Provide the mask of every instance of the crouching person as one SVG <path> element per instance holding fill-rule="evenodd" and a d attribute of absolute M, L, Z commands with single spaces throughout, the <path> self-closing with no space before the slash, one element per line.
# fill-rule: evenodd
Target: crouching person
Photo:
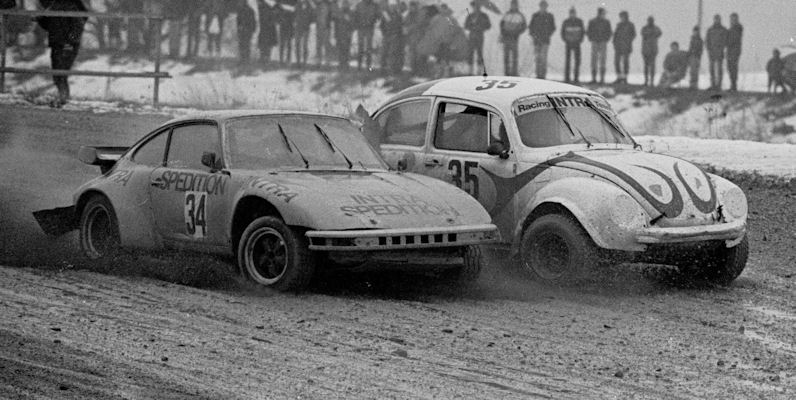
<path fill-rule="evenodd" d="M 679 50 L 679 42 L 672 42 L 670 46 L 670 51 L 666 56 L 664 60 L 664 71 L 661 77 L 659 86 L 665 88 L 670 87 L 676 84 L 686 76 L 689 64 L 689 53 L 685 51 Z"/>
<path fill-rule="evenodd" d="M 86 18 L 76 17 L 50 17 L 46 16 L 37 18 L 38 23 L 48 34 L 48 43 L 51 50 L 51 64 L 53 69 L 60 70 L 67 70 L 71 69 L 78 54 Z M 83 12 L 88 11 L 81 0 L 39 0 L 41 9 L 49 11 L 73 11 Z M 53 80 L 58 92 L 58 99 L 55 105 L 60 106 L 66 103 L 70 96 L 68 77 L 64 75 L 54 75 Z"/>

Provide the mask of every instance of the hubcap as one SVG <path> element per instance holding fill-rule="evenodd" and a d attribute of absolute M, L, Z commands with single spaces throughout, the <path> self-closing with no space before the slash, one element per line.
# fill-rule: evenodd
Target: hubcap
<path fill-rule="evenodd" d="M 272 228 L 261 228 L 253 233 L 247 243 L 245 257 L 246 267 L 251 277 L 257 282 L 266 285 L 272 285 L 279 281 L 284 275 L 288 266 L 288 254 L 286 242 L 281 234 L 276 230 Z"/>
<path fill-rule="evenodd" d="M 564 238 L 553 232 L 544 232 L 533 237 L 528 245 L 526 257 L 526 262 L 542 278 L 548 280 L 555 280 L 560 278 L 566 274 L 570 268 L 571 256 L 570 250 L 568 244 Z"/>

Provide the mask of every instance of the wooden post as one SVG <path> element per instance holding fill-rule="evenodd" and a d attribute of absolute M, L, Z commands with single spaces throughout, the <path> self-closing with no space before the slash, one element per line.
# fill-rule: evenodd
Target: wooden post
<path fill-rule="evenodd" d="M 6 48 L 7 40 L 5 32 L 6 32 L 6 14 L 0 14 L 0 68 L 6 68 Z M 5 93 L 5 72 L 0 70 L 0 93 Z"/>
<path fill-rule="evenodd" d="M 155 74 L 160 73 L 161 51 L 162 44 L 161 42 L 162 38 L 163 18 L 158 18 L 155 23 L 156 27 L 155 38 Z M 153 104 L 155 108 L 159 107 L 159 91 L 160 79 L 158 75 L 154 79 L 154 83 Z"/>

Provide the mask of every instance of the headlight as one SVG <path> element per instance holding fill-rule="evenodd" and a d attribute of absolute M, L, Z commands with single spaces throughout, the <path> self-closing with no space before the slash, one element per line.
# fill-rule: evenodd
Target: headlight
<path fill-rule="evenodd" d="M 746 218 L 748 211 L 748 206 L 746 197 L 742 190 L 736 186 L 726 189 L 720 195 L 721 203 L 724 207 L 724 211 L 735 219 Z"/>

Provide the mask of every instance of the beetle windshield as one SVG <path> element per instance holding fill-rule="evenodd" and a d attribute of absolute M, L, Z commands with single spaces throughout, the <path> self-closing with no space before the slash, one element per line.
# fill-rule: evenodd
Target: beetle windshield
<path fill-rule="evenodd" d="M 529 147 L 546 147 L 579 143 L 590 144 L 633 144 L 632 139 L 619 122 L 613 112 L 605 101 L 591 96 L 551 96 L 547 97 L 535 97 L 517 100 L 514 106 L 517 124 L 523 144 Z M 550 101 L 555 101 L 555 108 Z"/>
<path fill-rule="evenodd" d="M 359 130 L 352 122 L 340 118 L 294 115 L 296 116 L 261 116 L 232 119 L 226 123 L 226 133 L 231 167 L 241 169 L 262 169 L 286 167 L 335 168 L 341 167 L 347 169 L 384 168 L 380 156 L 373 150 Z"/>

